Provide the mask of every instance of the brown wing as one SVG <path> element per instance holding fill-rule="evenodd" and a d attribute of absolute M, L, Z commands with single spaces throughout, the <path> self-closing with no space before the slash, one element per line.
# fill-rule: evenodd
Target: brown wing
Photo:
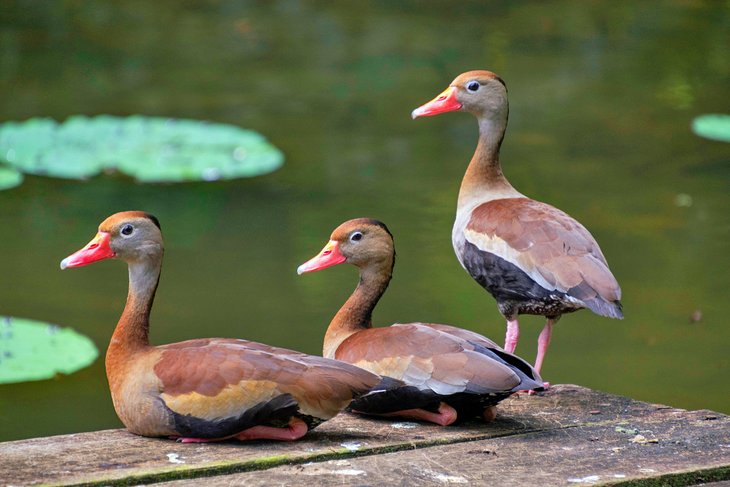
<path fill-rule="evenodd" d="M 168 407 L 177 415 L 187 415 L 209 421 L 218 421 L 241 416 L 244 412 L 283 396 L 292 399 L 302 414 L 322 419 L 328 419 L 344 408 L 355 396 L 368 392 L 381 378 L 348 364 L 243 340 L 227 339 L 205 339 L 187 341 L 160 347 L 161 355 L 153 370 L 161 382 L 160 396 Z M 292 407 L 292 400 L 279 399 L 277 404 L 283 407 Z"/>
<path fill-rule="evenodd" d="M 450 334 L 465 340 L 476 347 L 480 352 L 488 355 L 495 360 L 511 368 L 520 378 L 521 382 L 515 390 L 531 390 L 543 387 L 543 381 L 539 374 L 527 361 L 516 355 L 504 351 L 501 347 L 491 340 L 484 336 L 472 331 L 444 324 L 422 324 L 422 326 L 433 328 L 442 332 Z"/>
<path fill-rule="evenodd" d="M 520 378 L 507 366 L 476 350 L 475 346 L 457 336 L 440 331 L 435 328 L 416 323 L 394 325 L 389 327 L 364 330 L 351 336 L 342 343 L 336 353 L 336 358 L 381 375 L 397 379 L 423 390 L 428 389 L 443 395 L 465 392 L 481 393 L 510 391 L 520 383 Z"/>
<path fill-rule="evenodd" d="M 473 343 L 476 343 L 488 348 L 496 348 L 501 350 L 501 347 L 496 343 L 484 336 L 472 331 L 445 324 L 441 324 L 419 323 L 423 326 L 429 327 L 445 333 L 453 335 Z"/>
<path fill-rule="evenodd" d="M 621 294 L 620 287 L 612 274 L 598 245 L 587 229 L 567 214 L 549 205 L 526 198 L 509 198 L 490 201 L 480 205 L 473 212 L 464 232 L 467 240 L 482 250 L 493 254 L 517 266 L 539 284 L 549 290 L 557 290 L 583 300 L 598 296 L 609 302 L 619 301 Z"/>

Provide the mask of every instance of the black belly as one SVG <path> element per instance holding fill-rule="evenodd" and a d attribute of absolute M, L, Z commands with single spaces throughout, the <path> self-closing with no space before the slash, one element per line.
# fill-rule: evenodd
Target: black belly
<path fill-rule="evenodd" d="M 377 415 L 412 409 L 421 409 L 436 413 L 442 401 L 456 409 L 458 420 L 471 418 L 482 415 L 485 408 L 495 405 L 512 394 L 512 391 L 506 391 L 487 393 L 464 392 L 446 395 L 438 394 L 431 390 L 421 390 L 414 386 L 404 385 L 401 381 L 385 376 L 380 385 L 390 383 L 389 387 L 376 394 L 369 394 L 356 399 L 349 405 L 348 410 L 359 413 Z"/>
<path fill-rule="evenodd" d="M 295 416 L 305 421 L 309 429 L 314 428 L 324 420 L 301 414 L 296 400 L 290 394 L 283 394 L 265 402 L 261 403 L 247 410 L 238 416 L 216 420 L 209 420 L 189 415 L 178 414 L 165 406 L 170 413 L 175 430 L 182 437 L 213 439 L 230 437 L 252 427 L 261 425 L 265 426 L 286 427 L 291 417 Z"/>
<path fill-rule="evenodd" d="M 558 291 L 545 289 L 523 271 L 513 264 L 492 253 L 481 250 L 469 242 L 465 241 L 462 257 L 463 264 L 471 276 L 496 299 L 501 313 L 508 319 L 518 314 L 533 314 L 556 318 L 565 313 L 575 311 L 581 308 L 568 298 L 567 294 Z"/>

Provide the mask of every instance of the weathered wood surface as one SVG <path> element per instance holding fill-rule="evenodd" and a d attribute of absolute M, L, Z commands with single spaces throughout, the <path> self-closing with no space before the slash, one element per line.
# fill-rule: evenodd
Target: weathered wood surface
<path fill-rule="evenodd" d="M 0 443 L 0 485 L 103 485 L 163 482 L 176 485 L 198 485 L 204 480 L 207 485 L 443 485 L 586 485 L 609 484 L 646 485 L 689 485 L 730 479 L 730 417 L 709 411 L 688 411 L 640 402 L 571 385 L 557 385 L 543 395 L 514 397 L 501 404 L 496 422 L 487 425 L 477 422 L 444 428 L 422 424 L 364 419 L 344 414 L 321 426 L 302 441 L 291 443 L 258 442 L 254 443 L 182 444 L 168 440 L 137 437 L 121 429 Z"/>

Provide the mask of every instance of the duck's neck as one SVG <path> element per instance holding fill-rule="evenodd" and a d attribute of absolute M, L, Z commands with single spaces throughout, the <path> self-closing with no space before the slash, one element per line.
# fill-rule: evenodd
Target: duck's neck
<path fill-rule="evenodd" d="M 107 374 L 111 378 L 114 370 L 121 369 L 120 365 L 126 364 L 128 358 L 136 353 L 149 347 L 149 317 L 160 275 L 161 267 L 161 259 L 159 260 L 147 260 L 129 263 L 129 286 L 126 304 L 112 337 L 106 356 Z"/>
<path fill-rule="evenodd" d="M 350 336 L 358 332 L 372 327 L 372 313 L 379 300 L 384 293 L 391 279 L 393 266 L 392 262 L 379 268 L 375 267 L 361 268 L 360 277 L 357 287 L 331 321 L 324 338 L 323 356 L 327 358 L 335 358 L 336 352 L 341 343 Z"/>
<path fill-rule="evenodd" d="M 502 117 L 491 118 L 487 117 L 479 117 L 479 138 L 477 147 L 462 181 L 458 202 L 458 208 L 468 207 L 478 200 L 488 200 L 506 197 L 521 196 L 508 181 L 502 172 L 499 157 L 500 146 L 504 138 L 507 124 L 507 114 Z"/>

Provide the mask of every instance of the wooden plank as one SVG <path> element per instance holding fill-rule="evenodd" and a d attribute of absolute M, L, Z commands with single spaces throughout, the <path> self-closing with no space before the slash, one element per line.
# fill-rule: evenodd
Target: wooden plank
<path fill-rule="evenodd" d="M 487 454 L 466 454 L 470 452 L 503 448 L 506 454 L 496 456 L 507 463 L 509 449 L 519 452 L 524 464 L 539 470 L 543 468 L 539 462 L 551 462 L 541 454 L 550 442 L 561 444 L 571 438 L 581 442 L 581 431 L 602 439 L 617 441 L 630 433 L 614 431 L 614 437 L 603 433 L 619 427 L 647 429 L 648 420 L 656 431 L 665 422 L 672 427 L 658 443 L 630 444 L 631 449 L 655 447 L 673 458 L 670 438 L 704 432 L 728 447 L 697 443 L 697 451 L 714 446 L 717 451 L 704 462 L 696 461 L 695 469 L 721 469 L 730 465 L 730 421 L 727 416 L 705 411 L 690 412 L 645 403 L 569 385 L 558 385 L 543 395 L 513 397 L 503 403 L 496 421 L 488 425 L 472 422 L 446 428 L 422 424 L 365 419 L 344 414 L 321 426 L 302 441 L 293 443 L 255 442 L 250 443 L 182 444 L 168 440 L 137 437 L 123 430 L 113 430 L 0 443 L 0 485 L 21 485 L 46 484 L 65 485 L 84 484 L 91 485 L 130 484 L 226 475 L 205 482 L 233 480 L 239 472 L 258 471 L 252 477 L 264 479 L 290 475 L 290 468 L 310 468 L 300 464 L 314 462 L 321 466 L 330 461 L 366 462 L 366 458 L 347 459 L 358 455 L 379 462 L 402 458 L 405 466 L 414 461 L 407 455 L 417 455 L 453 457 L 453 465 L 466 469 L 469 465 L 455 462 L 457 458 L 478 456 L 477 466 L 459 473 L 468 480 L 477 478 L 485 464 L 499 465 Z M 656 476 L 672 471 L 666 465 L 651 474 Z M 361 469 L 374 476 L 375 470 L 363 463 Z M 518 469 L 509 474 L 518 478 Z M 385 471 L 382 463 L 376 463 L 381 471 Z M 716 419 L 700 420 L 704 416 Z M 285 466 L 299 463 L 300 467 Z M 533 443 L 541 448 L 530 448 Z"/>
<path fill-rule="evenodd" d="M 451 484 L 517 486 L 635 484 L 640 485 L 690 485 L 728 478 L 730 474 L 729 418 L 707 419 L 713 416 L 704 411 L 692 412 L 671 410 L 628 420 L 611 421 L 552 430 L 527 432 L 523 434 L 361 457 L 276 467 L 264 472 L 250 472 L 207 479 L 207 486 L 245 485 L 249 487 L 275 485 L 310 484 L 319 486 L 368 485 L 400 485 L 441 486 Z M 170 487 L 187 487 L 195 485 L 199 479 L 164 483 Z"/>

